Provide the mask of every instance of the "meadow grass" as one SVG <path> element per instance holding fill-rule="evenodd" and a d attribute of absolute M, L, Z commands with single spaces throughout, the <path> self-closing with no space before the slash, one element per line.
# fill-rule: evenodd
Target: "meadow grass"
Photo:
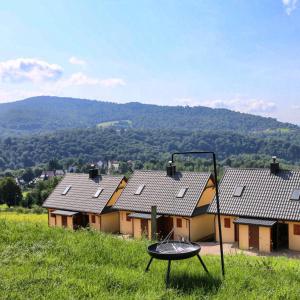
<path fill-rule="evenodd" d="M 226 277 L 223 281 L 220 276 L 219 256 L 204 256 L 203 258 L 212 276 L 207 276 L 196 258 L 172 263 L 171 278 L 171 288 L 166 290 L 164 281 L 166 268 L 166 262 L 154 260 L 149 272 L 145 274 L 144 270 L 149 259 L 146 249 L 149 242 L 144 240 L 139 241 L 123 240 L 115 236 L 104 234 L 90 230 L 80 230 L 73 232 L 69 230 L 57 228 L 47 228 L 47 216 L 41 215 L 6 213 L 0 212 L 0 299 L 162 299 L 299 299 L 300 291 L 300 262 L 295 259 L 289 259 L 282 257 L 249 257 L 242 255 L 225 256 Z"/>

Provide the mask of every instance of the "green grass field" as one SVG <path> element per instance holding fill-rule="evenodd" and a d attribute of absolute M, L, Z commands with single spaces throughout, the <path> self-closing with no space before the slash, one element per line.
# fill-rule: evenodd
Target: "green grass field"
<path fill-rule="evenodd" d="M 148 241 L 141 241 L 123 240 L 117 237 L 103 234 L 88 230 L 72 231 L 61 229 L 48 228 L 46 215 L 37 215 L 9 213 L 0 212 L 0 299 L 162 299 L 299 299 L 300 291 L 300 261 L 284 258 L 247 257 L 242 255 L 225 257 L 226 269 L 226 280 L 221 280 L 219 274 L 219 257 L 209 256 L 203 256 L 212 276 L 208 277 L 204 272 L 196 258 L 173 263 L 171 274 L 171 288 L 166 291 L 164 281 L 166 262 L 154 261 L 149 273 L 143 273 L 149 258 L 146 252 Z"/>

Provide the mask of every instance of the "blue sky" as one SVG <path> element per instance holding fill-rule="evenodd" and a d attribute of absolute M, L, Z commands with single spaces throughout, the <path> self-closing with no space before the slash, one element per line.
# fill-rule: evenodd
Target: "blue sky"
<path fill-rule="evenodd" d="M 37 95 L 47 95 L 68 96 L 119 102 L 135 101 L 165 105 L 203 105 L 213 107 L 224 107 L 239 111 L 275 117 L 281 120 L 300 124 L 300 8 L 297 0 L 248 0 L 146 1 L 142 0 L 112 1 L 17 1 L 11 0 L 0 3 L 0 102 L 7 102 Z"/>

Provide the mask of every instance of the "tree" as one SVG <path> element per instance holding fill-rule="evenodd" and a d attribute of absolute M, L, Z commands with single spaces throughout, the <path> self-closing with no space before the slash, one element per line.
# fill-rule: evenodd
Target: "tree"
<path fill-rule="evenodd" d="M 31 208 L 34 203 L 34 199 L 35 200 L 32 192 L 28 192 L 24 198 L 23 198 L 21 202 L 20 201 L 21 206 L 28 208 Z"/>
<path fill-rule="evenodd" d="M 22 175 L 22 179 L 26 182 L 28 183 L 29 182 L 34 179 L 35 176 L 33 170 L 30 168 L 26 168 L 23 174 Z"/>
<path fill-rule="evenodd" d="M 62 169 L 62 167 L 59 163 L 57 159 L 51 159 L 48 164 L 48 170 L 54 171 L 58 169 Z"/>
<path fill-rule="evenodd" d="M 20 188 L 17 184 L 14 178 L 10 177 L 4 177 L 4 178 L 0 180 L 0 198 L 2 199 L 3 203 L 7 204 L 9 207 L 18 205 L 22 199 L 22 193 Z"/>

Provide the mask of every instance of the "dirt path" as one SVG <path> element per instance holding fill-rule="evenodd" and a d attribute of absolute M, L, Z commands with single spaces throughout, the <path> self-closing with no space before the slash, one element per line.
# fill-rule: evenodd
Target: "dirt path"
<path fill-rule="evenodd" d="M 224 243 L 223 246 L 224 254 L 227 254 L 232 255 L 241 253 L 246 255 L 253 256 L 285 256 L 291 258 L 300 258 L 300 252 L 293 251 L 289 250 L 284 250 L 276 251 L 269 253 L 264 253 L 253 250 L 241 250 L 238 248 L 236 243 L 230 244 L 232 243 Z M 199 252 L 203 255 L 219 255 L 220 253 L 220 248 L 218 243 L 212 242 L 200 242 L 201 248 L 201 252 Z"/>

